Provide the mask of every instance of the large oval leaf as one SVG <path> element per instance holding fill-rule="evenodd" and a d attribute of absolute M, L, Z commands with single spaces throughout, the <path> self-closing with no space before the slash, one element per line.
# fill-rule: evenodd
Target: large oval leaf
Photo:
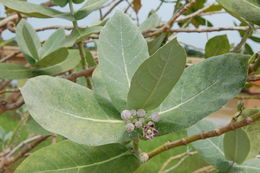
<path fill-rule="evenodd" d="M 233 163 L 226 160 L 225 155 L 223 149 L 223 136 L 220 136 L 218 137 L 209 138 L 198 141 L 192 143 L 192 145 L 199 153 L 204 159 L 204 160 L 218 169 L 223 172 L 228 172 Z M 202 120 L 191 127 L 187 129 L 188 135 L 188 136 L 192 136 L 193 135 L 198 134 L 204 131 L 209 131 L 217 128 L 213 123 L 207 120 Z"/>
<path fill-rule="evenodd" d="M 159 111 L 161 116 L 161 120 L 158 124 L 160 134 L 163 134 L 182 129 L 190 126 L 211 113 L 216 111 L 222 107 L 226 102 L 240 92 L 244 85 L 247 73 L 248 56 L 237 54 L 226 54 L 214 57 L 205 60 L 200 63 L 193 65 L 186 69 L 180 79 L 171 92 L 161 105 Z"/>
<path fill-rule="evenodd" d="M 141 24 L 139 28 L 142 32 L 147 30 L 150 29 L 157 27 L 161 22 L 161 21 L 160 17 L 155 13 L 157 12 L 152 11 L 149 17 Z"/>
<path fill-rule="evenodd" d="M 44 6 L 31 3 L 22 1 L 12 0 L 0 0 L 0 4 L 1 3 L 5 6 L 11 9 L 19 12 L 29 16 L 41 18 L 51 18 L 55 17 L 70 20 L 72 21 L 73 19 L 69 13 L 67 14 L 51 8 L 49 7 Z"/>
<path fill-rule="evenodd" d="M 40 150 L 34 153 L 21 164 L 14 173 L 77 173 L 110 173 L 114 172 L 131 173 L 138 168 L 140 164 L 139 159 L 124 146 L 119 144 L 113 144 L 95 147 L 91 147 L 77 144 L 69 141 L 64 141 L 59 143 L 51 145 Z"/>
<path fill-rule="evenodd" d="M 217 0 L 224 8 L 231 12 L 238 16 L 243 18 L 255 24 L 260 25 L 260 1 L 258 0 Z"/>
<path fill-rule="evenodd" d="M 186 61 L 186 55 L 185 51 L 178 43 L 175 38 L 162 47 L 149 58 L 145 60 L 143 64 L 141 64 L 135 73 L 132 79 L 130 89 L 128 94 L 127 103 L 129 109 L 135 109 L 142 108 L 146 110 L 150 110 L 158 107 L 161 103 L 167 96 L 177 82 L 181 75 L 184 69 Z"/>
<path fill-rule="evenodd" d="M 240 129 L 235 129 L 237 130 L 231 131 L 229 132 L 224 135 L 224 152 L 227 159 L 237 163 L 240 164 L 246 159 L 248 154 L 250 150 L 250 142 L 248 136 L 244 130 Z"/>
<path fill-rule="evenodd" d="M 104 105 L 100 99 L 96 100 L 93 92 L 85 87 L 79 85 L 64 79 L 46 76 L 40 76 L 29 80 L 23 88 L 21 88 L 21 92 L 29 111 L 32 116 L 41 126 L 49 131 L 62 135 L 73 141 L 81 144 L 94 145 L 101 145 L 111 143 L 122 142 L 130 139 L 124 127 L 125 123 L 120 120 L 120 114 L 115 110 L 111 108 L 110 109 L 104 108 Z"/>
<path fill-rule="evenodd" d="M 102 73 L 103 80 L 105 81 L 107 89 L 113 103 L 120 111 L 126 108 L 126 100 L 130 85 L 131 78 L 138 67 L 147 57 L 149 57 L 147 45 L 145 40 L 141 34 L 138 28 L 132 23 L 130 18 L 126 15 L 119 11 L 117 11 L 110 20 L 101 31 L 98 44 L 98 51 L 100 58 L 100 69 Z"/>
<path fill-rule="evenodd" d="M 251 159 L 246 161 L 241 165 L 234 164 L 232 168 L 230 169 L 228 173 L 259 173 L 260 171 L 260 159 Z"/>

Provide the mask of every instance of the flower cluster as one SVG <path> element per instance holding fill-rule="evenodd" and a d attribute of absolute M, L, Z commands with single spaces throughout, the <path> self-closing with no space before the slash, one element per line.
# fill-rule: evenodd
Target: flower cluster
<path fill-rule="evenodd" d="M 144 109 L 140 109 L 136 110 L 125 110 L 121 112 L 121 118 L 126 122 L 126 126 L 125 127 L 127 132 L 131 133 L 132 132 L 136 129 L 141 129 L 143 133 L 143 137 L 144 137 L 147 139 L 153 139 L 154 135 L 156 135 L 158 132 L 159 131 L 155 129 L 155 125 L 154 122 L 156 122 L 160 121 L 160 115 L 157 113 L 152 113 L 151 116 L 148 116 Z"/>

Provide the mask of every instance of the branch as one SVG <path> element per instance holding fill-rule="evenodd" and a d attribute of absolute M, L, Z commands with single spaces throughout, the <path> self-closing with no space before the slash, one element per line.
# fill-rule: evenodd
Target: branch
<path fill-rule="evenodd" d="M 95 67 L 91 67 L 82 71 L 73 73 L 69 75 L 63 76 L 62 77 L 67 79 L 73 81 L 77 78 L 85 76 L 88 77 L 92 76 L 93 70 L 94 72 Z"/>
<path fill-rule="evenodd" d="M 209 173 L 216 170 L 212 165 L 208 165 L 210 166 L 206 166 L 199 169 L 191 173 Z"/>
<path fill-rule="evenodd" d="M 162 145 L 148 153 L 149 157 L 149 159 L 163 152 L 176 147 L 186 145 L 190 143 L 194 142 L 198 140 L 214 137 L 219 136 L 227 132 L 243 127 L 248 125 L 260 119 L 260 113 L 257 113 L 257 114 L 251 117 L 248 117 L 242 121 L 237 122 L 233 122 L 221 128 L 206 132 L 202 132 L 202 133 L 185 138 L 172 142 L 168 142 Z"/>
<path fill-rule="evenodd" d="M 17 101 L 13 103 L 7 103 L 6 101 L 2 101 L 0 104 L 0 114 L 1 114 L 7 111 L 16 109 L 20 107 L 24 104 L 24 100 L 21 100 Z"/>
<path fill-rule="evenodd" d="M 114 8 L 122 2 L 124 1 L 122 0 L 118 0 L 106 13 L 102 16 L 99 18 L 102 20 L 108 16 L 113 10 Z"/>

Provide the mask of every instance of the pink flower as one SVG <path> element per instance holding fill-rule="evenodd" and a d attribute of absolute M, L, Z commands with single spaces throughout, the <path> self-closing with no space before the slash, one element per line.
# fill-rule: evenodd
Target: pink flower
<path fill-rule="evenodd" d="M 148 124 L 144 126 L 143 131 L 143 135 L 145 138 L 151 140 L 149 139 L 153 139 L 154 135 L 158 134 L 159 133 L 158 130 L 155 129 L 155 126 L 153 122 L 149 122 Z"/>

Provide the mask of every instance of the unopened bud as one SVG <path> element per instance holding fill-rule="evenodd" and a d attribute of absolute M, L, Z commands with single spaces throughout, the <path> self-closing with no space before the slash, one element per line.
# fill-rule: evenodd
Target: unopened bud
<path fill-rule="evenodd" d="M 143 117 L 147 114 L 146 113 L 144 109 L 138 109 L 137 112 L 137 116 L 139 117 Z"/>
<path fill-rule="evenodd" d="M 136 116 L 136 112 L 137 114 L 136 110 L 130 110 L 132 116 Z"/>
<path fill-rule="evenodd" d="M 142 122 L 141 121 L 137 121 L 136 123 L 135 121 L 135 126 L 138 128 L 142 127 Z"/>
<path fill-rule="evenodd" d="M 131 112 L 128 110 L 123 110 L 121 113 L 121 117 L 123 120 L 127 120 L 131 118 Z"/>
<path fill-rule="evenodd" d="M 152 113 L 151 116 L 152 121 L 157 122 L 161 121 L 160 120 L 160 117 L 159 113 L 155 112 L 156 113 Z"/>
<path fill-rule="evenodd" d="M 150 156 L 146 153 L 141 153 L 139 156 L 139 158 L 142 164 L 143 163 L 144 163 L 148 161 L 149 157 Z"/>
<path fill-rule="evenodd" d="M 128 132 L 132 132 L 135 128 L 134 124 L 130 123 L 127 123 L 125 127 L 127 131 Z"/>

